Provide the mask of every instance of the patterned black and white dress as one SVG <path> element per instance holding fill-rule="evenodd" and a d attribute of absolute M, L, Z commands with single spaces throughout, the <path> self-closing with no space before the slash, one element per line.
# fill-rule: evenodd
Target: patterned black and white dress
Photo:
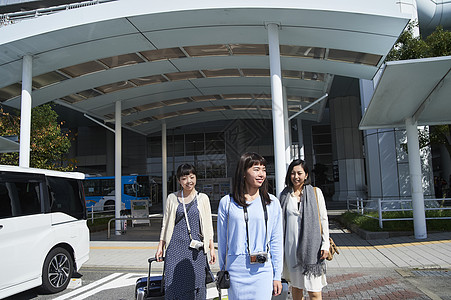
<path fill-rule="evenodd" d="M 189 247 L 191 241 L 189 236 L 184 213 L 183 204 L 179 201 L 176 213 L 175 224 L 174 230 L 168 247 L 166 252 L 165 263 L 165 299 L 177 299 L 184 300 L 199 299 L 206 300 L 205 270 L 207 260 L 203 249 L 197 250 Z M 202 241 L 200 230 L 200 220 L 199 212 L 197 208 L 197 197 L 186 206 L 187 213 L 193 239 Z"/>

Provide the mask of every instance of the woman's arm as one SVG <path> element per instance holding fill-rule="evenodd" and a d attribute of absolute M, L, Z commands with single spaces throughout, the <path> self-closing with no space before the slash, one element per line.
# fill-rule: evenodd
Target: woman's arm
<path fill-rule="evenodd" d="M 270 205 L 272 214 L 270 217 L 273 221 L 270 240 L 270 246 L 271 260 L 273 267 L 273 280 L 280 281 L 283 268 L 283 239 L 282 218 L 282 214 L 280 204 L 277 198 L 273 197 Z"/>
<path fill-rule="evenodd" d="M 218 241 L 218 252 L 219 264 L 220 270 L 224 268 L 227 244 L 227 227 L 228 211 L 227 207 L 229 204 L 229 196 L 224 196 L 220 201 L 218 209 L 217 227 Z"/>
<path fill-rule="evenodd" d="M 213 237 L 214 235 L 212 217 L 211 212 L 211 208 L 209 198 L 206 194 L 205 196 L 204 207 L 206 214 L 206 218 L 205 220 L 207 228 L 208 234 L 206 241 L 207 240 L 209 241 L 210 259 L 209 263 L 213 265 L 216 261 L 216 253 L 214 247 Z"/>
<path fill-rule="evenodd" d="M 203 201 L 204 210 L 205 214 L 205 220 L 204 220 L 207 233 L 208 234 L 204 237 L 206 241 L 213 240 L 214 234 L 212 218 L 211 211 L 211 207 L 210 203 L 209 198 L 206 194 L 203 194 L 205 198 L 205 201 Z M 210 246 L 210 250 L 212 249 Z M 206 234 L 206 233 L 202 233 L 205 234 Z"/>
<path fill-rule="evenodd" d="M 165 212 L 163 216 L 162 225 L 160 235 L 160 240 L 166 241 L 166 232 L 168 224 L 169 216 L 171 213 L 171 203 L 170 199 L 171 195 L 169 195 L 166 201 Z"/>

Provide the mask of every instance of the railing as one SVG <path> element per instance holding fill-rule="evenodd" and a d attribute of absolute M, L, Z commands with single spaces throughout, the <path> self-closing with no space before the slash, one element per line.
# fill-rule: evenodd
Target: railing
<path fill-rule="evenodd" d="M 116 1 L 118 0 L 94 0 L 90 1 L 86 1 L 57 6 L 54 6 L 46 8 L 42 8 L 34 10 L 26 11 L 22 11 L 18 12 L 1 14 L 0 17 L 0 26 L 8 25 L 16 23 L 23 20 L 51 14 L 66 10 L 89 6 L 107 2 Z"/>
<path fill-rule="evenodd" d="M 150 217 L 143 217 L 145 218 L 139 217 L 132 217 L 124 216 L 117 218 L 111 218 L 108 222 L 108 226 L 107 239 L 110 239 L 110 231 L 111 233 L 110 226 L 112 221 L 117 220 L 124 221 L 126 222 L 130 220 L 148 220 L 150 223 L 152 218 L 162 218 L 163 216 L 163 214 L 152 214 L 148 216 Z M 117 228 L 116 230 L 118 230 Z"/>
<path fill-rule="evenodd" d="M 161 214 L 152 214 L 148 216 L 150 217 L 144 218 L 132 217 L 124 216 L 117 218 L 111 218 L 108 222 L 108 228 L 107 235 L 107 239 L 110 239 L 111 232 L 110 227 L 111 229 L 111 222 L 117 220 L 124 221 L 126 222 L 130 220 L 148 220 L 150 223 L 152 218 L 162 218 L 163 216 L 162 212 Z M 215 223 L 215 218 L 217 221 L 217 214 L 212 214 L 213 223 L 214 221 Z"/>
<path fill-rule="evenodd" d="M 88 214 L 88 218 L 91 222 L 91 224 L 94 223 L 94 220 L 99 219 L 108 218 L 106 217 L 114 216 L 115 214 L 115 210 L 104 210 L 94 211 L 94 206 L 90 206 L 92 207 L 87 208 Z"/>
<path fill-rule="evenodd" d="M 413 211 L 412 204 L 412 199 L 408 198 L 402 199 L 397 198 L 393 199 L 383 199 L 365 200 L 361 198 L 358 198 L 354 201 L 347 200 L 347 209 L 350 211 L 354 210 L 361 214 L 379 221 L 379 227 L 383 229 L 383 221 L 394 221 L 413 220 L 413 217 L 391 218 L 383 218 L 383 212 L 402 212 Z M 436 199 L 424 199 L 425 203 L 425 211 L 442 211 L 451 210 L 451 207 L 446 207 L 445 205 L 446 201 L 451 203 L 451 198 L 440 198 Z M 437 219 L 451 219 L 451 217 L 446 216 L 442 217 L 438 216 L 439 217 L 426 217 L 426 220 Z M 378 217 L 371 216 L 366 212 L 376 211 L 378 216 Z M 383 203 L 389 203 L 388 205 Z"/>

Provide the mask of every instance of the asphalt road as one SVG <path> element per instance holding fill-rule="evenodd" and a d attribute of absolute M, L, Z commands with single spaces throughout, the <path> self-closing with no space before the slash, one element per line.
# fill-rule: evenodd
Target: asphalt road
<path fill-rule="evenodd" d="M 378 269 L 368 269 L 357 268 L 342 270 L 333 269 L 329 271 L 327 279 L 329 284 L 323 291 L 324 299 L 430 299 L 435 300 L 442 299 L 451 300 L 451 270 L 435 270 L 429 269 L 423 270 L 382 268 Z M 119 270 L 113 270 L 86 268 L 82 268 L 72 284 L 76 285 L 81 281 L 81 285 L 75 288 L 69 288 L 61 293 L 50 295 L 42 295 L 36 288 L 5 299 L 7 300 L 37 299 L 42 300 L 62 300 L 66 299 L 79 300 L 85 299 L 94 300 L 102 299 L 125 300 L 134 300 L 134 286 L 137 279 L 146 275 L 144 271 L 130 270 L 123 269 Z M 214 286 L 209 284 L 210 291 L 214 290 Z"/>

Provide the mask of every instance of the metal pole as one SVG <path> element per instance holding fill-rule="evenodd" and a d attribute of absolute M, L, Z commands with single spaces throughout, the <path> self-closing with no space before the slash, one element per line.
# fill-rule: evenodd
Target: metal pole
<path fill-rule="evenodd" d="M 163 208 L 163 215 L 165 212 L 167 194 L 167 135 L 167 129 L 166 124 L 164 121 L 162 124 L 162 190 L 163 188 L 162 194 L 163 200 L 162 198 Z"/>
<path fill-rule="evenodd" d="M 423 239 L 427 238 L 426 220 L 425 216 L 424 199 L 422 184 L 421 166 L 419 150 L 419 144 L 417 124 L 411 117 L 405 120 L 406 125 L 408 152 L 408 156 L 411 188 L 413 213 L 414 233 L 416 239 Z"/>
<path fill-rule="evenodd" d="M 283 115 L 284 129 L 285 151 L 285 159 L 286 169 L 288 169 L 289 163 L 290 165 L 292 159 L 291 152 L 291 131 L 290 122 L 288 119 L 288 107 L 286 89 L 283 85 Z"/>
<path fill-rule="evenodd" d="M 121 128 L 121 102 L 116 100 L 115 105 L 115 218 L 121 218 L 120 217 L 120 213 L 122 206 L 121 193 L 122 195 L 122 187 L 121 178 L 122 174 L 121 169 L 121 141 L 122 137 Z M 121 235 L 121 220 L 117 219 L 115 222 L 115 235 Z"/>
<path fill-rule="evenodd" d="M 299 146 L 299 158 L 303 160 L 305 160 L 305 154 L 304 150 L 305 150 L 303 138 L 302 121 L 303 120 L 299 117 L 298 116 L 297 121 L 298 134 Z"/>
<path fill-rule="evenodd" d="M 378 209 L 379 223 L 379 227 L 382 228 L 383 228 L 382 213 L 382 207 L 381 200 L 382 199 L 378 198 Z"/>
<path fill-rule="evenodd" d="M 32 99 L 31 95 L 32 91 L 32 57 L 28 55 L 23 56 L 22 77 L 21 107 L 20 129 L 19 166 L 24 167 L 29 167 L 30 159 L 31 121 L 31 117 Z"/>
<path fill-rule="evenodd" d="M 272 104 L 273 133 L 274 137 L 274 149 L 275 171 L 276 194 L 279 195 L 284 187 L 284 179 L 286 170 L 285 157 L 284 125 L 282 80 L 280 59 L 279 38 L 279 28 L 278 24 L 272 23 L 267 24 L 269 47 L 270 70 L 271 82 Z"/>

